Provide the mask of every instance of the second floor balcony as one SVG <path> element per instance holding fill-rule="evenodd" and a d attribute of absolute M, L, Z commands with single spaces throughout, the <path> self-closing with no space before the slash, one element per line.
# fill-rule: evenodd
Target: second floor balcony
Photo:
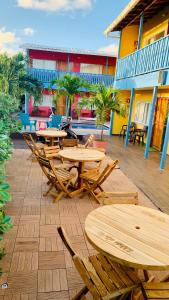
<path fill-rule="evenodd" d="M 52 80 L 61 78 L 62 77 L 66 74 L 69 74 L 78 76 L 86 81 L 90 84 L 93 85 L 100 84 L 104 84 L 107 86 L 112 86 L 114 82 L 114 76 L 112 75 L 93 74 L 85 73 L 69 72 L 65 71 L 51 70 L 39 69 L 33 68 L 29 68 L 28 73 L 34 77 L 32 78 L 35 78 L 42 82 L 45 88 L 48 88 L 50 85 Z"/>
<path fill-rule="evenodd" d="M 147 47 L 142 48 L 135 52 L 123 58 L 118 60 L 117 65 L 116 80 L 118 80 L 133 77 L 139 75 L 145 74 L 161 70 L 169 69 L 169 35 L 168 35 L 146 46 Z"/>

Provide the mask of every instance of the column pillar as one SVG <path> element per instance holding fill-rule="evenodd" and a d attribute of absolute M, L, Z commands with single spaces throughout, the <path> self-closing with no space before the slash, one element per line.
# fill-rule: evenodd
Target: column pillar
<path fill-rule="evenodd" d="M 162 152 L 162 154 L 160 164 L 160 168 L 161 170 L 164 169 L 166 161 L 167 150 L 168 146 L 169 138 L 169 116 L 168 114 L 166 129 L 164 141 Z"/>
<path fill-rule="evenodd" d="M 153 90 L 153 95 L 152 99 L 150 115 L 149 119 L 148 128 L 147 136 L 146 145 L 144 156 L 145 159 L 147 159 L 149 155 L 149 149 L 151 141 L 152 133 L 152 129 L 154 117 L 155 108 L 157 99 L 157 94 L 158 88 L 156 85 Z"/>
<path fill-rule="evenodd" d="M 138 41 L 137 50 L 139 50 L 141 45 L 141 41 L 143 28 L 144 16 L 144 12 L 142 12 L 140 17 L 139 32 L 138 37 Z"/>
<path fill-rule="evenodd" d="M 67 67 L 67 71 L 70 72 L 70 54 L 68 54 L 68 58 Z"/>
<path fill-rule="evenodd" d="M 135 92 L 134 88 L 131 89 L 130 104 L 129 110 L 128 121 L 127 130 L 126 134 L 125 145 L 127 147 L 129 142 L 130 128 L 131 123 L 132 111 L 134 98 Z"/>
<path fill-rule="evenodd" d="M 106 59 L 106 75 L 108 75 L 108 56 Z"/>

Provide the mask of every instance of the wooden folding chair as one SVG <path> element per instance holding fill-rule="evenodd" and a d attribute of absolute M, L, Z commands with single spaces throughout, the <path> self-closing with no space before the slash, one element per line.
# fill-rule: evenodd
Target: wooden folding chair
<path fill-rule="evenodd" d="M 100 194 L 99 199 L 99 203 L 103 205 L 120 204 L 130 204 L 137 205 L 138 203 L 138 193 L 136 192 L 104 192 Z"/>
<path fill-rule="evenodd" d="M 92 134 L 93 135 L 90 135 L 85 144 L 78 144 L 78 147 L 83 148 L 89 148 L 87 147 L 92 146 L 92 144 L 95 138 L 96 137 Z"/>
<path fill-rule="evenodd" d="M 87 190 L 83 195 L 84 197 L 84 194 L 89 193 L 96 201 L 100 203 L 99 198 L 104 191 L 102 187 L 101 186 L 115 168 L 118 163 L 118 160 L 113 161 L 113 160 L 109 162 L 102 172 L 96 170 L 95 172 L 92 170 L 84 173 L 80 176 L 83 180 L 84 184 L 84 188 Z M 100 191 L 100 193 L 95 193 L 95 192 L 98 188 Z"/>
<path fill-rule="evenodd" d="M 136 271 L 130 268 L 121 265 L 112 261 L 104 255 L 100 253 L 99 254 L 81 258 L 72 247 L 70 242 L 66 235 L 65 231 L 62 227 L 58 227 L 58 232 L 62 240 L 69 252 L 72 258 L 76 268 L 80 275 L 85 285 L 79 292 L 77 295 L 72 298 L 72 300 L 87 299 L 86 296 L 87 292 L 91 293 L 94 299 L 102 299 L 107 300 L 115 298 L 119 296 L 127 294 L 140 284 L 140 280 L 137 275 Z"/>
<path fill-rule="evenodd" d="M 147 300 L 151 299 L 152 300 L 156 300 L 169 299 L 169 282 L 157 282 L 153 280 L 148 280 L 150 281 L 142 283 L 141 282 L 139 290 L 138 288 L 132 292 L 131 296 L 131 300 Z"/>
<path fill-rule="evenodd" d="M 43 149 L 44 154 L 46 158 L 51 159 L 53 159 L 58 158 L 59 160 L 59 156 L 58 153 L 60 150 L 59 146 L 45 146 Z"/>
<path fill-rule="evenodd" d="M 78 139 L 63 139 L 62 142 L 62 148 L 75 147 L 79 146 L 78 145 Z"/>
<path fill-rule="evenodd" d="M 42 169 L 48 180 L 49 188 L 44 194 L 44 196 L 47 196 L 50 192 L 54 197 L 55 195 L 54 203 L 61 199 L 64 195 L 65 194 L 72 198 L 72 197 L 68 189 L 72 181 L 76 176 L 75 174 L 72 174 L 68 171 L 62 168 L 56 168 L 51 160 L 41 156 L 37 156 L 38 161 Z M 54 187 L 57 191 L 61 190 L 60 191 L 57 195 L 54 191 L 53 193 L 52 190 Z"/>
<path fill-rule="evenodd" d="M 43 143 L 37 142 L 35 141 L 30 133 L 22 133 L 23 138 L 26 143 L 28 146 L 32 153 L 31 152 L 30 158 L 34 160 L 36 158 L 36 154 L 41 155 L 42 153 L 42 151 L 45 145 Z"/>

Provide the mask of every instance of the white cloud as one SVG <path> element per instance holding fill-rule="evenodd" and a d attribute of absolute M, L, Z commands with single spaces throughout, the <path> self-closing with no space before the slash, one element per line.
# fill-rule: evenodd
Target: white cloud
<path fill-rule="evenodd" d="M 20 7 L 27 9 L 35 9 L 49 11 L 66 11 L 79 10 L 83 10 L 90 9 L 92 5 L 94 0 L 17 0 L 17 5 Z"/>
<path fill-rule="evenodd" d="M 19 41 L 19 39 L 14 32 L 6 31 L 6 29 L 5 27 L 1 27 L 0 30 L 0 53 L 6 52 L 7 53 L 10 55 L 12 55 L 16 53 L 17 52 L 16 45 Z"/>
<path fill-rule="evenodd" d="M 30 27 L 27 27 L 23 29 L 25 35 L 28 36 L 32 36 L 35 32 L 35 30 L 34 29 Z"/>
<path fill-rule="evenodd" d="M 98 51 L 101 52 L 111 55 L 117 56 L 118 52 L 118 45 L 116 44 L 110 44 L 110 45 L 103 47 L 99 48 Z"/>

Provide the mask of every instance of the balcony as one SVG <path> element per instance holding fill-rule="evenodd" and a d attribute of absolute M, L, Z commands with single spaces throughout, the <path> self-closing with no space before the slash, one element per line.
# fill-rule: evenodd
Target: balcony
<path fill-rule="evenodd" d="M 128 78 L 133 77 L 139 75 L 146 74 L 157 71 L 162 70 L 169 68 L 169 35 L 166 35 L 168 36 L 162 38 L 147 46 L 123 58 L 118 60 L 117 65 L 116 81 L 117 80 L 125 79 Z"/>
<path fill-rule="evenodd" d="M 110 75 L 94 74 L 84 73 L 70 72 L 54 70 L 50 70 L 40 69 L 30 68 L 28 72 L 29 72 L 29 74 L 43 83 L 44 87 L 48 87 L 52 80 L 61 78 L 62 77 L 66 74 L 69 74 L 78 76 L 86 81 L 90 84 L 93 85 L 100 84 L 104 84 L 107 86 L 112 86 L 114 82 L 114 76 L 112 75 Z"/>

